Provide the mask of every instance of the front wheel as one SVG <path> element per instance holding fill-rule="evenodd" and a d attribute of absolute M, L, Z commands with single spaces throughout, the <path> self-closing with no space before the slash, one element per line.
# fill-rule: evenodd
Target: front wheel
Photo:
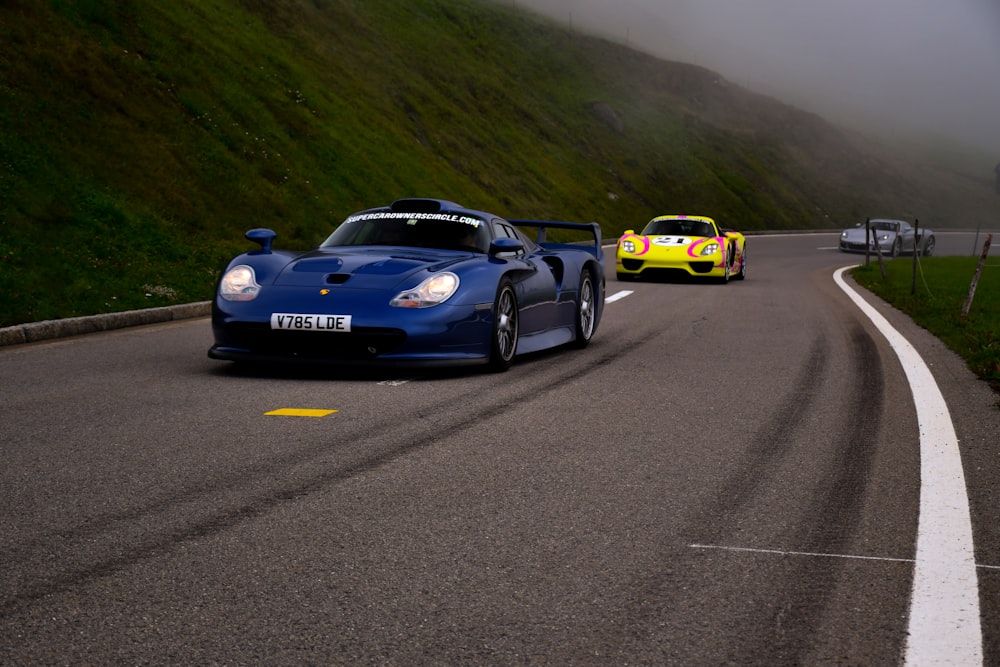
<path fill-rule="evenodd" d="M 584 269 L 581 275 L 579 288 L 577 296 L 577 315 L 576 319 L 574 347 L 583 348 L 588 345 L 595 332 L 597 319 L 596 290 L 590 270 Z"/>
<path fill-rule="evenodd" d="M 493 321 L 491 339 L 491 352 L 489 364 L 490 369 L 495 372 L 502 372 L 508 370 L 512 364 L 516 351 L 518 336 L 518 311 L 516 295 L 510 279 L 504 279 L 499 285 L 493 309 Z"/>
<path fill-rule="evenodd" d="M 747 249 L 745 244 L 740 259 L 740 266 L 739 271 L 734 277 L 734 279 L 739 280 L 745 280 L 747 272 Z"/>
<path fill-rule="evenodd" d="M 724 264 L 723 271 L 723 275 L 717 279 L 720 284 L 726 284 L 730 281 L 732 264 L 731 265 L 732 251 L 730 250 L 727 255 L 723 263 Z"/>

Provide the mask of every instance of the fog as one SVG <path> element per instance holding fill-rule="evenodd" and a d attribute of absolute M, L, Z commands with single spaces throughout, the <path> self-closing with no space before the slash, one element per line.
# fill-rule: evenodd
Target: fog
<path fill-rule="evenodd" d="M 836 2 L 792 0 L 502 0 L 547 15 L 582 31 L 591 32 L 667 59 L 694 63 L 716 71 L 728 80 L 815 113 L 841 125 L 907 137 L 915 133 L 929 133 L 1000 155 L 1000 0 L 840 0 Z"/>

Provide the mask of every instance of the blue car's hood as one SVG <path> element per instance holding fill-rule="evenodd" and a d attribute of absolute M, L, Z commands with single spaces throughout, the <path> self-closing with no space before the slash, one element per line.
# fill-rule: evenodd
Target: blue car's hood
<path fill-rule="evenodd" d="M 363 248 L 342 248 L 334 250 L 317 250 L 298 257 L 282 269 L 275 279 L 274 284 L 280 286 L 311 286 L 327 284 L 348 284 L 354 289 L 392 289 L 417 273 L 443 270 L 476 257 L 473 253 L 460 253 L 417 248 L 375 247 L 368 246 Z"/>

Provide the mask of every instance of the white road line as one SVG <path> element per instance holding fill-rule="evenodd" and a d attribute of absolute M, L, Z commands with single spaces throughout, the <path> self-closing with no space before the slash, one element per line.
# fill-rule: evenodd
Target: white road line
<path fill-rule="evenodd" d="M 690 544 L 690 548 L 757 553 L 784 555 L 850 559 L 913 563 L 913 559 L 857 555 L 794 551 L 771 549 L 695 544 Z"/>
<path fill-rule="evenodd" d="M 969 504 L 958 442 L 946 403 L 929 369 L 911 344 L 875 309 L 844 281 L 842 273 L 852 267 L 845 267 L 833 272 L 834 280 L 876 326 L 894 349 L 907 376 L 915 403 L 920 437 L 920 502 L 914 576 L 910 602 L 908 636 L 904 664 L 908 667 L 923 665 L 982 665 L 983 657 L 978 587 Z"/>
<path fill-rule="evenodd" d="M 781 555 L 800 556 L 826 558 L 833 558 L 912 563 L 916 561 L 912 558 L 907 558 L 872 556 L 853 554 L 844 554 L 813 552 L 808 552 L 789 550 L 761 548 L 719 545 L 711 545 L 694 543 L 687 546 L 696 549 L 707 549 L 726 551 Z M 976 564 L 978 569 L 1000 570 L 1000 565 Z"/>
<path fill-rule="evenodd" d="M 605 298 L 605 303 L 610 303 L 621 299 L 630 295 L 634 292 L 630 290 L 623 290 L 615 293 Z"/>
<path fill-rule="evenodd" d="M 401 378 L 397 379 L 391 379 L 379 381 L 377 384 L 383 386 L 390 386 L 394 387 L 403 385 L 410 382 L 414 378 Z"/>

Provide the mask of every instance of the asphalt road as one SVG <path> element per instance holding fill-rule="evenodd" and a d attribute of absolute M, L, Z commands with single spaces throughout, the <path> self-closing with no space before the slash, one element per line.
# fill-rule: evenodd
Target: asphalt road
<path fill-rule="evenodd" d="M 751 237 L 748 280 L 721 285 L 616 282 L 610 257 L 608 295 L 632 291 L 611 303 L 591 347 L 537 355 L 504 373 L 394 374 L 316 369 L 251 373 L 205 357 L 212 338 L 207 318 L 199 318 L 0 348 L 0 456 L 0 664 L 69 664 L 465 664 L 600 665 L 785 664 L 894 665 L 904 661 L 920 505 L 920 439 L 912 391 L 892 347 L 831 278 L 835 269 L 860 260 L 834 251 L 836 235 Z M 975 541 L 984 664 L 1000 664 L 1000 412 L 995 395 L 937 340 L 876 300 L 875 306 L 920 352 L 944 395 L 960 445 Z M 938 239 L 939 253 L 969 254 L 970 241 L 947 235 Z M 285 409 L 316 410 L 318 417 L 268 414 Z"/>

